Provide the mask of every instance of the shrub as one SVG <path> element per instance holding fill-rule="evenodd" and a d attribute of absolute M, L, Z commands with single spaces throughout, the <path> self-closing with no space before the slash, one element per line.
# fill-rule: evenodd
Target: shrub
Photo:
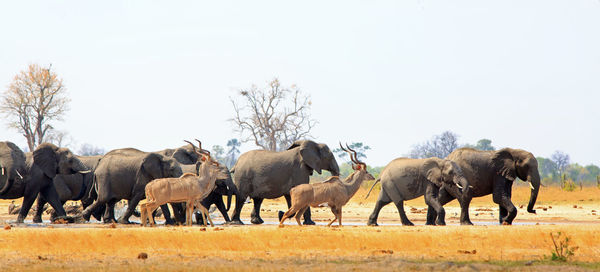
<path fill-rule="evenodd" d="M 559 261 L 564 262 L 568 261 L 568 257 L 574 256 L 574 252 L 579 248 L 577 247 L 570 246 L 570 238 L 561 232 L 553 233 L 551 231 L 550 235 L 552 240 L 553 246 L 552 254 L 551 259 L 553 261 Z"/>

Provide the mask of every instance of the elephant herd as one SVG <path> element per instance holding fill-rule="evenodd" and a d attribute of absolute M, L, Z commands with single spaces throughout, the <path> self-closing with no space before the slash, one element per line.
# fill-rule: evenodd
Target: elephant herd
<path fill-rule="evenodd" d="M 185 173 L 197 173 L 202 161 L 193 149 L 193 145 L 153 152 L 146 152 L 131 148 L 115 149 L 101 156 L 77 156 L 66 148 L 61 148 L 49 143 L 40 144 L 33 152 L 24 153 L 14 143 L 0 141 L 0 199 L 24 198 L 16 223 L 23 223 L 33 203 L 37 198 L 37 209 L 32 221 L 40 223 L 44 205 L 48 203 L 54 210 L 50 220 L 74 220 L 66 215 L 63 205 L 66 201 L 81 201 L 84 208 L 81 218 L 87 221 L 92 217 L 104 222 L 128 223 L 138 204 L 145 197 L 145 186 L 154 179 L 181 177 Z M 501 224 L 511 224 L 516 216 L 517 210 L 511 201 L 512 185 L 516 178 L 530 183 L 531 193 L 527 211 L 533 213 L 540 185 L 537 161 L 531 153 L 524 150 L 507 148 L 495 151 L 482 151 L 469 148 L 461 148 L 454 151 L 446 158 L 433 158 L 421 159 L 399 158 L 392 161 L 386 166 L 375 183 L 381 182 L 381 190 L 373 211 L 368 220 L 368 225 L 376 225 L 379 212 L 386 205 L 392 202 L 396 205 L 403 225 L 412 225 L 403 208 L 403 201 L 423 196 L 428 207 L 426 225 L 445 225 L 444 205 L 456 198 L 461 206 L 460 224 L 471 225 L 468 210 L 472 198 L 492 194 L 494 203 L 499 204 Z M 224 166 L 219 166 L 222 172 L 212 192 L 201 203 L 207 208 L 214 203 L 228 224 L 242 224 L 240 214 L 247 197 L 252 199 L 251 223 L 256 224 L 263 223 L 260 213 L 263 200 L 284 197 L 289 209 L 292 204 L 291 190 L 296 186 L 309 183 L 309 179 L 314 170 L 321 175 L 323 169 L 338 177 L 340 170 L 334 155 L 327 145 L 308 140 L 295 141 L 287 150 L 278 152 L 259 150 L 250 151 L 241 155 L 231 170 Z M 179 203 L 171 203 L 174 219 L 166 205 L 161 206 L 167 224 L 186 221 L 185 207 Z M 119 218 L 115 218 L 115 204 L 122 200 L 128 200 L 128 208 Z M 310 208 L 301 209 L 296 217 L 298 221 L 302 212 L 305 225 L 312 224 Z M 234 194 L 236 206 L 230 219 L 228 214 Z M 227 196 L 227 206 L 223 201 L 223 196 Z M 280 221 L 284 215 L 279 212 Z"/>

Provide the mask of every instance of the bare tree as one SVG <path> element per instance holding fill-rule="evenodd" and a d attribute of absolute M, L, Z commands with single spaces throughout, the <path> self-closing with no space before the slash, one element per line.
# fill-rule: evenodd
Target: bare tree
<path fill-rule="evenodd" d="M 458 135 L 450 131 L 445 131 L 439 135 L 435 135 L 432 139 L 424 143 L 415 145 L 411 151 L 409 155 L 412 158 L 424 158 L 433 157 L 444 158 L 457 148 L 459 147 L 458 140 Z"/>
<path fill-rule="evenodd" d="M 556 165 L 559 173 L 559 176 L 562 177 L 567 167 L 570 163 L 570 156 L 566 153 L 557 150 L 552 154 L 551 159 Z"/>
<path fill-rule="evenodd" d="M 242 142 L 254 142 L 254 144 L 266 150 L 278 151 L 286 148 L 291 145 L 294 141 L 305 138 L 310 137 L 310 131 L 317 122 L 310 118 L 310 108 L 311 104 L 310 97 L 304 94 L 294 85 L 289 88 L 282 87 L 278 79 L 275 79 L 270 82 L 268 87 L 264 89 L 260 89 L 254 85 L 248 90 L 244 90 L 240 91 L 240 95 L 244 98 L 244 103 L 242 107 L 233 99 L 231 99 L 235 112 L 235 116 L 231 120 L 235 125 L 235 131 L 241 134 L 247 133 L 249 134 L 246 138 L 242 138 Z"/>
<path fill-rule="evenodd" d="M 44 141 L 52 143 L 60 147 L 66 147 L 70 148 L 73 144 L 73 139 L 69 134 L 68 132 L 60 130 L 54 129 L 52 129 L 46 133 Z"/>
<path fill-rule="evenodd" d="M 78 155 L 83 156 L 88 156 L 103 155 L 107 152 L 102 148 L 94 146 L 93 145 L 88 143 L 85 143 L 81 145 L 78 152 Z"/>
<path fill-rule="evenodd" d="M 51 71 L 51 64 L 46 68 L 36 64 L 30 64 L 27 70 L 23 71 L 16 75 L 6 91 L 2 96 L 2 105 L 0 105 L 0 110 L 7 117 L 11 119 L 9 127 L 17 129 L 26 138 L 29 149 L 34 150 L 37 145 L 45 141 L 49 131 L 53 129 L 51 122 L 57 120 L 61 120 L 63 115 L 68 109 L 69 98 L 65 96 L 66 90 L 62 82 L 62 79 L 58 78 L 57 74 Z"/>

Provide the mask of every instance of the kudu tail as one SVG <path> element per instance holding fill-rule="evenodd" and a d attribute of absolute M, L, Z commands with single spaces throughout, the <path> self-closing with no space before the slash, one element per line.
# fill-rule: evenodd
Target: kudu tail
<path fill-rule="evenodd" d="M 368 198 L 372 190 L 377 183 L 380 182 L 380 178 L 378 178 L 373 184 L 365 197 L 365 199 Z"/>

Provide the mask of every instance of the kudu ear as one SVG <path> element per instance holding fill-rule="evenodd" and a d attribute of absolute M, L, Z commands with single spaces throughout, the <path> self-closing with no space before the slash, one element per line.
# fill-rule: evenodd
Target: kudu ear
<path fill-rule="evenodd" d="M 56 176 L 58 169 L 58 158 L 56 152 L 58 148 L 54 144 L 44 143 L 39 145 L 33 153 L 33 163 L 39 167 L 44 173 L 44 174 L 50 178 L 54 178 Z"/>
<path fill-rule="evenodd" d="M 443 184 L 442 179 L 442 171 L 441 166 L 440 159 L 436 158 L 429 158 L 431 159 L 427 159 L 423 165 L 423 171 L 427 180 L 428 180 L 440 188 Z"/>
<path fill-rule="evenodd" d="M 502 176 L 511 181 L 515 181 L 516 175 L 515 162 L 510 149 L 508 148 L 504 148 L 495 152 L 495 153 L 492 157 L 492 163 L 496 173 Z"/>

